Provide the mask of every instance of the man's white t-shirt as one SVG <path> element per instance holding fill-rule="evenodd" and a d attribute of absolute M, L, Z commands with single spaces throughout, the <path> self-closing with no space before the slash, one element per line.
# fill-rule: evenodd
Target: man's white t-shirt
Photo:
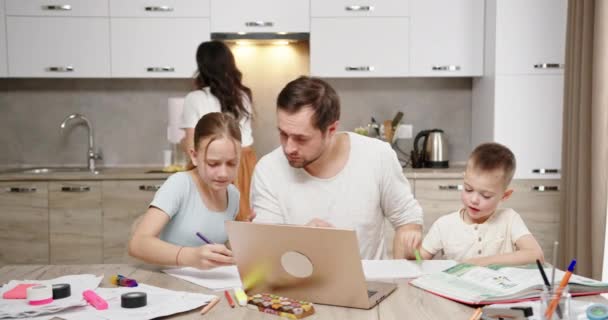
<path fill-rule="evenodd" d="M 221 112 L 221 105 L 218 99 L 211 92 L 209 87 L 206 87 L 199 90 L 192 91 L 185 96 L 184 105 L 182 116 L 182 121 L 181 128 L 194 128 L 202 116 L 208 113 L 215 112 Z M 253 139 L 251 125 L 251 117 L 244 117 L 239 121 L 242 139 L 241 145 L 244 147 L 249 146 L 253 144 Z M 250 113 L 252 109 L 251 103 L 245 95 L 243 99 L 244 106 Z"/>
<path fill-rule="evenodd" d="M 385 216 L 395 227 L 410 223 L 423 224 L 422 209 L 414 198 L 409 183 L 403 173 L 395 152 L 387 143 L 353 133 L 338 133 L 348 134 L 350 143 L 350 153 L 344 168 L 332 178 L 322 179 L 312 176 L 306 170 L 290 167 L 281 146 L 260 159 L 254 170 L 251 188 L 251 201 L 256 217 L 254 223 L 279 223 L 304 225 L 314 218 L 325 220 L 338 228 L 356 230 L 362 259 L 386 259 L 386 251 L 384 221 Z M 319 249 L 330 249 L 332 244 L 328 244 L 328 248 Z"/>
<path fill-rule="evenodd" d="M 483 224 L 468 224 L 463 221 L 462 214 L 466 214 L 463 209 L 441 217 L 434 222 L 422 243 L 422 248 L 434 255 L 442 251 L 445 259 L 461 261 L 466 259 L 515 252 L 515 242 L 521 237 L 530 233 L 520 215 L 511 208 L 498 209 Z"/>

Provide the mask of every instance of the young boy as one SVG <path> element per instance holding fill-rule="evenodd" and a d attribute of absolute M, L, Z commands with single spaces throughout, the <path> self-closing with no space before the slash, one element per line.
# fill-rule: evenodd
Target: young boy
<path fill-rule="evenodd" d="M 543 261 L 543 252 L 535 238 L 529 231 L 518 213 L 512 209 L 498 208 L 499 203 L 508 199 L 514 190 L 508 188 L 515 171 L 515 158 L 512 152 L 504 146 L 496 143 L 486 143 L 478 146 L 472 153 L 467 161 L 464 177 L 464 186 L 461 197 L 464 208 L 444 216 L 435 221 L 422 243 L 421 254 L 424 259 L 430 259 L 442 250 L 445 258 L 480 265 L 500 264 L 507 265 L 518 265 L 534 263 L 536 259 Z"/>

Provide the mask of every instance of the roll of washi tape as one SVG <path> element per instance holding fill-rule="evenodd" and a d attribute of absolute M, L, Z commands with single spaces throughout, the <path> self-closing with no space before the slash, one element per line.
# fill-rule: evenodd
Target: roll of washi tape
<path fill-rule="evenodd" d="M 603 320 L 608 319 L 608 305 L 602 304 L 597 304 L 597 303 L 589 306 L 586 310 L 586 314 L 588 319 L 591 320 Z"/>
<path fill-rule="evenodd" d="M 142 307 L 147 305 L 147 296 L 145 292 L 130 292 L 121 295 L 121 307 L 126 308 L 137 308 Z"/>
<path fill-rule="evenodd" d="M 71 294 L 71 289 L 70 284 L 63 283 L 61 284 L 53 284 L 52 287 L 52 291 L 53 299 L 55 300 L 65 298 L 70 296 Z"/>
<path fill-rule="evenodd" d="M 42 305 L 50 303 L 53 301 L 53 296 L 52 287 L 49 285 L 38 285 L 27 288 L 27 300 L 30 305 Z"/>

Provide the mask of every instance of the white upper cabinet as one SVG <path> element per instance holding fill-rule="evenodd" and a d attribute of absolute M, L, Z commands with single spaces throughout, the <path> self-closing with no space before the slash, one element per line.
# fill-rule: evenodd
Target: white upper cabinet
<path fill-rule="evenodd" d="M 496 83 L 495 130 L 494 128 L 495 141 L 506 145 L 511 149 L 517 160 L 516 178 L 527 179 L 560 178 L 561 158 L 563 79 L 562 75 L 529 76 L 511 75 L 500 75 L 495 78 Z"/>
<path fill-rule="evenodd" d="M 184 18 L 176 19 L 164 18 L 144 19 L 122 18 L 113 18 L 111 22 L 112 30 L 112 77 L 163 78 L 191 78 L 196 70 L 195 52 L 201 42 L 209 40 L 209 20 L 205 18 Z"/>
<path fill-rule="evenodd" d="M 53 17 L 19 17 L 7 16 L 7 25 L 9 77 L 106 77 L 110 76 L 109 27 L 109 19 L 105 18 Z"/>
<path fill-rule="evenodd" d="M 67 0 L 63 1 L 41 0 L 6 0 L 6 11 L 7 15 L 36 16 L 62 16 L 99 17 L 108 16 L 108 0 Z"/>
<path fill-rule="evenodd" d="M 211 0 L 211 32 L 294 32 L 309 32 L 310 28 L 310 9 L 308 0 L 258 0 L 254 1 L 250 0 Z"/>
<path fill-rule="evenodd" d="M 4 9 L 4 0 L 0 0 L 0 77 L 5 77 L 8 75 L 7 66 L 7 57 L 6 52 L 7 54 L 6 39 L 6 30 L 5 26 L 6 26 L 5 20 Z"/>
<path fill-rule="evenodd" d="M 313 18 L 311 26 L 310 54 L 311 62 L 311 74 L 315 76 L 328 77 L 395 77 L 407 75 L 409 63 L 409 49 L 408 45 L 409 25 L 409 18 L 375 18 L 364 17 L 360 18 Z"/>
<path fill-rule="evenodd" d="M 439 76 L 443 77 L 456 76 L 480 76 L 483 72 L 484 5 L 484 0 L 410 0 L 411 11 L 410 76 Z"/>
<path fill-rule="evenodd" d="M 113 17 L 209 17 L 209 0 L 110 0 L 110 15 Z"/>
<path fill-rule="evenodd" d="M 384 17 L 409 16 L 409 0 L 365 0 L 361 1 L 351 0 L 310 0 L 311 10 L 311 17 L 348 17 L 367 16 Z"/>
<path fill-rule="evenodd" d="M 563 65 L 565 61 L 565 46 L 567 11 L 567 0 L 497 0 L 496 5 L 496 73 L 501 74 L 528 74 L 563 73 Z"/>

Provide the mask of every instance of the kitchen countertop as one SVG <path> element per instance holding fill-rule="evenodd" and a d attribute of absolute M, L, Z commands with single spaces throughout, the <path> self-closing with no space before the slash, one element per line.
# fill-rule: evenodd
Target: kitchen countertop
<path fill-rule="evenodd" d="M 72 172 L 31 173 L 23 173 L 12 170 L 6 170 L 0 171 L 0 181 L 55 181 L 78 180 L 161 180 L 165 179 L 173 173 L 168 173 L 160 172 L 160 168 L 146 167 L 132 167 L 130 168 L 100 168 L 99 174 L 92 174 L 86 171 Z M 465 167 L 459 166 L 443 169 L 437 169 L 423 168 L 419 169 L 407 168 L 403 170 L 404 175 L 409 179 L 461 179 Z M 146 173 L 150 171 L 155 171 L 152 173 Z"/>

